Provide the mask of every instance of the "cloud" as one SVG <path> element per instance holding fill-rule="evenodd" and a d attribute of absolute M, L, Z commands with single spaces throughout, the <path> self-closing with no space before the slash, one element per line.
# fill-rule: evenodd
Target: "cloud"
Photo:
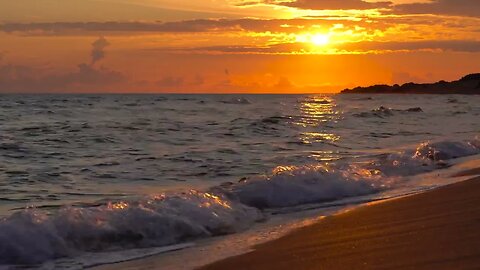
<path fill-rule="evenodd" d="M 240 45 L 236 46 L 228 46 L 230 45 L 222 46 L 223 45 L 215 46 L 200 47 L 190 48 L 167 48 L 159 49 L 160 51 L 169 52 L 179 52 L 202 53 L 209 53 L 216 54 L 214 53 L 231 54 L 288 54 L 308 50 L 308 48 L 305 44 L 301 43 L 279 43 L 281 44 L 276 44 L 257 46 L 244 46 Z M 226 69 L 225 74 L 229 73 Z"/>
<path fill-rule="evenodd" d="M 0 66 L 0 92 L 65 92 L 90 91 L 101 88 L 122 83 L 127 81 L 126 77 L 122 73 L 102 67 L 96 69 L 93 65 L 105 57 L 105 49 L 109 44 L 105 37 L 101 37 L 92 43 L 91 60 L 90 64 L 83 63 L 78 65 L 76 70 L 69 72 L 57 74 L 46 74 L 44 69 L 20 65 L 6 64 Z"/>
<path fill-rule="evenodd" d="M 423 41 L 371 41 L 351 42 L 336 44 L 326 51 L 318 51 L 309 44 L 296 42 L 292 43 L 283 43 L 255 46 L 214 46 L 190 48 L 169 48 L 159 49 L 160 51 L 169 52 L 211 53 L 212 54 L 326 54 L 376 53 L 403 51 L 442 51 L 465 52 L 472 52 L 470 53 L 480 52 L 480 41 L 470 40 L 425 40 Z"/>
<path fill-rule="evenodd" d="M 158 4 L 163 0 L 157 1 L 135 0 L 66 0 L 22 0 L 18 1 L 6 0 L 0 0 L 0 21 L 13 22 L 30 22 L 34 21 L 38 22 L 55 21 L 94 21 L 98 20 L 102 21 L 117 20 L 129 21 L 142 20 L 157 20 L 160 18 L 166 21 L 171 21 L 185 19 L 212 18 L 213 17 L 232 17 L 232 15 L 227 14 L 213 10 L 195 11 L 191 8 L 184 7 L 192 0 L 186 1 L 162 1 L 171 3 L 166 5 Z"/>
<path fill-rule="evenodd" d="M 7 23 L 0 25 L 1 31 L 8 33 L 20 32 L 34 35 L 37 34 L 49 35 L 66 34 L 92 33 L 107 32 L 162 32 L 166 33 L 187 32 L 204 32 L 234 29 L 243 22 L 248 22 L 248 19 L 242 20 L 232 20 L 222 19 L 218 20 L 208 19 L 198 19 L 196 20 L 190 20 L 171 22 L 64 22 L 42 23 Z"/>
<path fill-rule="evenodd" d="M 80 64 L 75 71 L 59 74 L 48 74 L 38 75 L 45 72 L 41 69 L 19 65 L 8 64 L 0 66 L 0 92 L 16 93 L 47 92 L 65 92 L 88 91 L 101 89 L 112 84 L 118 84 L 126 81 L 125 76 L 121 73 L 104 68 L 96 69 L 89 65 L 85 64 Z"/>
<path fill-rule="evenodd" d="M 92 43 L 91 60 L 91 65 L 93 65 L 105 57 L 105 48 L 111 44 L 103 37 L 101 37 Z"/>
<path fill-rule="evenodd" d="M 417 83 L 422 81 L 424 80 L 407 72 L 393 72 L 392 75 L 392 82 L 396 84 L 402 84 L 410 82 L 417 82 Z"/>
<path fill-rule="evenodd" d="M 431 2 L 425 3 L 414 3 L 395 5 L 391 13 L 400 14 L 429 14 L 450 15 L 480 17 L 480 2 L 477 0 L 432 0 Z"/>
<path fill-rule="evenodd" d="M 305 31 L 311 28 L 318 31 L 320 26 L 327 28 L 335 24 L 352 25 L 357 25 L 365 27 L 371 24 L 369 22 L 361 21 L 354 21 L 341 17 L 336 17 L 334 21 L 327 17 L 324 18 L 320 18 L 274 19 L 253 19 L 249 18 L 229 20 L 230 19 L 205 19 L 169 22 L 77 22 L 29 23 L 6 23 L 0 25 L 0 31 L 11 34 L 34 35 L 97 35 L 105 33 L 109 33 L 109 35 L 120 34 L 124 34 L 167 33 L 190 33 L 213 32 L 240 32 L 244 31 L 261 32 L 273 32 L 294 33 L 300 30 Z"/>
<path fill-rule="evenodd" d="M 169 76 L 165 77 L 156 82 L 156 85 L 160 87 L 161 88 L 165 88 L 169 89 L 174 88 L 178 88 L 184 85 L 184 79 L 181 77 L 176 77 Z"/>
<path fill-rule="evenodd" d="M 293 2 L 287 1 L 279 4 L 286 6 L 299 8 L 303 9 L 320 10 L 350 10 L 355 9 L 359 10 L 374 9 L 387 8 L 391 6 L 393 2 L 370 2 L 359 0 L 305 0 L 297 0 Z"/>
<path fill-rule="evenodd" d="M 273 86 L 275 89 L 284 90 L 288 90 L 296 87 L 294 85 L 287 77 L 282 77 L 284 76 L 280 77 L 277 83 Z"/>
<path fill-rule="evenodd" d="M 403 42 L 393 41 L 389 42 L 367 41 L 348 43 L 338 46 L 338 49 L 348 51 L 354 52 L 383 51 L 407 51 L 430 50 L 452 51 L 457 52 L 480 52 L 480 41 L 470 40 L 425 40 L 423 41 L 407 41 Z"/>
<path fill-rule="evenodd" d="M 177 91 L 181 89 L 187 89 L 187 91 L 194 91 L 200 87 L 205 85 L 206 81 L 204 77 L 199 74 L 192 76 L 184 76 L 186 77 L 178 76 L 166 76 L 155 82 L 147 84 L 154 86 L 156 90 L 169 91 Z"/>
<path fill-rule="evenodd" d="M 417 2 L 401 4 L 397 4 L 393 1 L 381 1 L 373 2 L 361 0 L 297 0 L 293 1 L 287 0 L 282 1 L 274 0 L 260 0 L 256 1 L 245 2 L 239 5 L 244 6 L 263 4 L 267 4 L 292 7 L 303 9 L 316 10 L 357 10 L 382 9 L 382 13 L 389 14 L 425 14 L 450 15 L 476 17 L 480 17 L 480 3 L 476 0 L 432 0 L 426 1 L 418 0 Z"/>

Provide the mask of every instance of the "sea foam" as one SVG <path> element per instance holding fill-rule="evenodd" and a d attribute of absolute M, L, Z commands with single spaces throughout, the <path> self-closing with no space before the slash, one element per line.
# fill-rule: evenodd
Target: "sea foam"
<path fill-rule="evenodd" d="M 271 176 L 259 176 L 243 181 L 238 184 L 232 186 L 229 190 L 233 194 L 244 204 L 258 208 L 272 208 L 292 206 L 309 203 L 315 203 L 334 200 L 346 197 L 358 196 L 377 192 L 383 189 L 388 188 L 389 184 L 380 171 L 364 169 L 353 165 L 340 167 L 328 165 L 310 165 L 306 166 L 277 167 Z"/>
<path fill-rule="evenodd" d="M 47 260 L 68 256 L 72 256 L 81 251 L 100 251 L 140 247 L 163 246 L 183 242 L 201 237 L 214 236 L 237 232 L 251 226 L 253 222 L 260 220 L 264 217 L 257 209 L 208 193 L 193 191 L 169 195 L 149 196 L 139 200 L 115 202 L 100 206 L 83 208 L 65 207 L 53 213 L 32 209 L 18 212 L 0 222 L 0 264 L 32 264 L 41 263 Z"/>
<path fill-rule="evenodd" d="M 111 251 L 148 247 L 158 247 L 182 243 L 200 238 L 234 233 L 248 228 L 267 217 L 262 209 L 295 206 L 304 204 L 331 201 L 343 198 L 372 194 L 381 191 L 394 188 L 403 181 L 407 181 L 404 176 L 434 170 L 445 165 L 448 160 L 480 153 L 480 142 L 478 138 L 467 142 L 444 141 L 440 142 L 426 142 L 413 149 L 375 156 L 370 161 L 330 164 L 312 164 L 301 166 L 281 166 L 276 168 L 268 175 L 262 175 L 243 179 L 236 183 L 227 183 L 213 187 L 204 192 L 193 190 L 175 193 L 167 193 L 106 203 L 90 207 L 63 207 L 55 211 L 46 211 L 32 208 L 17 212 L 0 220 L 0 265 L 23 264 L 39 264 L 49 260 L 64 257 L 73 257 L 84 252 Z"/>

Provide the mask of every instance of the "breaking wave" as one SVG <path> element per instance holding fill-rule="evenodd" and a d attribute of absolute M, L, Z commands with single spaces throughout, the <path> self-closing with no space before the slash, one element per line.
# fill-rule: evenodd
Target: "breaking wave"
<path fill-rule="evenodd" d="M 411 175 L 434 170 L 448 165 L 448 160 L 480 153 L 480 143 L 478 139 L 466 142 L 443 141 L 422 143 L 414 149 L 374 156 L 369 160 L 352 163 L 315 164 L 300 166 L 283 166 L 275 168 L 269 175 L 260 175 L 243 179 L 236 183 L 225 183 L 202 192 L 193 190 L 177 193 L 168 193 L 94 205 L 90 207 L 63 207 L 55 211 L 27 209 L 0 220 L 0 264 L 6 265 L 19 264 L 40 264 L 46 261 L 63 257 L 73 257 L 84 252 L 111 251 L 142 247 L 157 247 L 182 243 L 200 238 L 229 234 L 241 231 L 266 218 L 265 209 L 295 206 L 371 194 L 393 188 L 406 179 L 401 176 Z"/>
<path fill-rule="evenodd" d="M 137 200 L 117 202 L 111 202 L 101 206 L 81 208 L 65 207 L 54 213 L 31 209 L 18 212 L 0 222 L 0 264 L 37 264 L 49 260 L 67 256 L 72 256 L 82 251 L 101 251 L 139 247 L 150 247 L 170 245 L 202 237 L 222 235 L 236 232 L 247 228 L 263 217 L 259 210 L 209 193 L 194 191 L 169 195 L 150 196 Z"/>

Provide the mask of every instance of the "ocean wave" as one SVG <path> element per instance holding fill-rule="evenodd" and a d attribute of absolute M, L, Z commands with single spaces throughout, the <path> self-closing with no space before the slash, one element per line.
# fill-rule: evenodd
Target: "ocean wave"
<path fill-rule="evenodd" d="M 251 104 L 251 101 L 246 98 L 242 98 L 244 97 L 240 98 L 234 98 L 227 100 L 220 101 L 223 103 L 226 104 L 246 105 Z"/>
<path fill-rule="evenodd" d="M 403 176 L 434 170 L 447 166 L 450 159 L 473 155 L 480 153 L 480 139 L 465 142 L 447 141 L 422 143 L 417 147 L 398 152 L 372 156 L 370 160 L 297 166 L 281 166 L 274 169 L 270 174 L 244 178 L 236 183 L 225 183 L 202 192 L 194 190 L 133 198 L 121 201 L 114 201 L 83 207 L 63 207 L 57 210 L 26 209 L 0 220 L 0 264 L 38 264 L 61 257 L 73 257 L 86 252 L 110 251 L 149 247 L 157 247 L 183 243 L 200 238 L 229 234 L 244 230 L 266 218 L 265 209 L 299 206 L 311 203 L 330 202 L 340 199 L 373 194 L 382 191 L 392 189 L 408 179 Z"/>
<path fill-rule="evenodd" d="M 422 143 L 415 149 L 381 155 L 368 162 L 344 164 L 321 164 L 301 166 L 283 166 L 275 168 L 271 175 L 256 176 L 231 185 L 226 188 L 228 194 L 246 205 L 261 209 L 268 208 L 274 208 L 294 206 L 311 203 L 317 203 L 345 198 L 371 194 L 395 187 L 403 178 L 402 177 L 430 171 L 448 166 L 447 160 L 473 155 L 480 153 L 480 141 L 478 139 L 466 142 L 447 141 Z"/>
<path fill-rule="evenodd" d="M 414 107 L 406 109 L 405 110 L 388 108 L 383 106 L 380 106 L 379 108 L 366 112 L 362 112 L 354 114 L 354 116 L 359 117 L 365 118 L 372 117 L 384 118 L 394 116 L 396 112 L 397 113 L 414 113 L 423 112 L 423 109 L 419 107 Z"/>
<path fill-rule="evenodd" d="M 234 195 L 241 203 L 261 209 L 294 206 L 309 203 L 315 203 L 333 200 L 348 197 L 364 195 L 373 193 L 389 187 L 389 183 L 382 175 L 380 171 L 364 169 L 353 165 L 341 168 L 325 165 L 310 165 L 306 166 L 277 167 L 271 176 L 258 176 L 243 181 L 229 188 L 229 192 Z"/>
<path fill-rule="evenodd" d="M 437 142 L 429 142 L 421 144 L 416 150 L 414 158 L 419 158 L 425 160 L 433 160 L 431 161 L 446 160 L 453 159 L 476 154 L 479 152 L 480 146 L 480 140 L 476 139 L 475 140 L 464 142 L 447 141 Z"/>
<path fill-rule="evenodd" d="M 388 153 L 379 155 L 365 166 L 367 168 L 380 170 L 387 176 L 408 176 L 431 171 L 437 169 L 448 167 L 448 160 L 478 154 L 480 153 L 480 142 L 477 138 L 473 140 L 464 142 L 450 141 L 428 142 L 421 143 L 419 146 L 414 149 L 409 149 L 395 153 Z"/>
<path fill-rule="evenodd" d="M 262 219 L 263 215 L 258 210 L 224 198 L 216 195 L 192 190 L 182 194 L 152 196 L 138 200 L 113 202 L 101 206 L 83 208 L 65 207 L 56 212 L 52 213 L 35 209 L 30 209 L 18 212 L 0 221 L 0 264 L 38 264 L 53 259 L 70 256 L 87 251 L 100 251 L 140 247 L 149 247 L 164 246 L 202 237 L 222 235 L 236 232 L 249 227 L 255 222 Z"/>

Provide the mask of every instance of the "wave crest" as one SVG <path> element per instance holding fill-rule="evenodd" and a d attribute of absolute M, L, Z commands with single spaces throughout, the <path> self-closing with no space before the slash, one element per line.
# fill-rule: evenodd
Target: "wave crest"
<path fill-rule="evenodd" d="M 65 207 L 54 213 L 49 214 L 43 211 L 32 209 L 18 212 L 0 222 L 0 264 L 34 264 L 61 257 L 74 255 L 77 251 L 99 251 L 138 247 L 148 247 L 169 245 L 201 237 L 221 235 L 235 232 L 249 227 L 255 222 L 263 218 L 262 214 L 258 210 L 221 197 L 213 194 L 194 191 L 169 196 L 165 194 L 149 197 L 135 201 L 111 202 L 102 206 L 83 208 Z"/>
<path fill-rule="evenodd" d="M 337 168 L 329 165 L 307 165 L 309 166 L 289 167 L 277 167 L 271 176 L 258 176 L 244 181 L 230 188 L 230 192 L 236 196 L 241 203 L 261 209 L 293 206 L 309 203 L 315 203 L 333 200 L 348 197 L 370 194 L 381 190 L 387 188 L 389 184 L 380 171 L 365 169 L 352 165 Z"/>

